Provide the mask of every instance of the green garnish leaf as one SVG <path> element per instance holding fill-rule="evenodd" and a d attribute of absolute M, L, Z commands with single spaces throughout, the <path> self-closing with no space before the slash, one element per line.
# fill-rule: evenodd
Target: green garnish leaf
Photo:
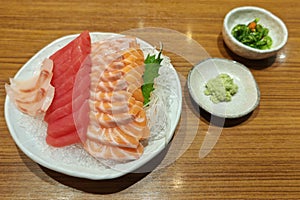
<path fill-rule="evenodd" d="M 151 93 L 154 89 L 154 79 L 159 76 L 158 72 L 161 65 L 160 65 L 163 59 L 164 58 L 161 58 L 162 49 L 157 56 L 148 54 L 144 62 L 145 64 L 145 71 L 143 77 L 144 83 L 141 88 L 142 88 L 142 92 L 144 99 L 144 105 L 145 105 L 149 104 L 150 100 L 150 97 Z"/>

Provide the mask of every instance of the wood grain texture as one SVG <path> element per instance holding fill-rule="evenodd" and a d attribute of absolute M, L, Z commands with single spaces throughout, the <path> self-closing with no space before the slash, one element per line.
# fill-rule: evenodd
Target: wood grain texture
<path fill-rule="evenodd" d="M 223 43 L 221 32 L 223 18 L 228 11 L 237 6 L 249 5 L 249 1 L 223 0 L 204 1 L 200 0 L 182 1 L 132 0 L 117 1 L 111 0 L 79 1 L 75 0 L 69 1 L 62 0 L 54 1 L 33 1 L 1 0 L 0 7 L 0 133 L 1 138 L 0 153 L 0 199 L 150 199 L 300 199 L 300 51 L 300 2 L 293 0 L 266 1 L 258 0 L 250 4 L 265 8 L 281 18 L 286 23 L 289 33 L 288 43 L 276 58 L 262 61 L 251 61 L 242 59 L 231 53 Z M 39 166 L 20 151 L 9 134 L 4 117 L 4 107 L 5 95 L 4 84 L 39 50 L 57 38 L 71 34 L 79 33 L 83 30 L 118 33 L 138 27 L 158 27 L 172 29 L 188 35 L 200 44 L 213 57 L 220 57 L 239 61 L 250 68 L 261 90 L 261 101 L 259 107 L 245 120 L 235 125 L 224 128 L 217 144 L 208 156 L 203 159 L 199 159 L 199 149 L 210 124 L 203 113 L 196 122 L 187 123 L 185 130 L 186 134 L 197 130 L 197 135 L 185 153 L 172 164 L 162 169 L 143 174 L 133 173 L 116 179 L 104 181 L 93 181 L 70 177 Z M 185 78 L 192 66 L 183 59 L 170 53 L 173 64 L 180 75 Z M 186 88 L 184 88 L 184 98 L 189 98 Z"/>

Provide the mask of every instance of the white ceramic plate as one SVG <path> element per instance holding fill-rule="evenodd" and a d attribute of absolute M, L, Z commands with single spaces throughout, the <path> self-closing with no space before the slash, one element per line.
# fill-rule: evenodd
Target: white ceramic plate
<path fill-rule="evenodd" d="M 189 91 L 192 97 L 197 104 L 205 110 L 210 113 L 216 116 L 226 118 L 236 118 L 241 117 L 248 114 L 252 111 L 258 106 L 260 98 L 260 94 L 258 86 L 256 82 L 249 69 L 243 65 L 237 62 L 225 59 L 215 58 L 211 58 L 201 62 L 192 69 L 189 74 L 188 79 L 188 85 Z M 223 102 L 215 104 L 210 99 L 210 97 L 205 95 L 204 92 L 206 83 L 211 79 L 215 77 L 222 73 L 227 73 L 234 81 L 234 83 L 238 85 L 238 91 L 232 98 L 231 102 Z"/>
<path fill-rule="evenodd" d="M 46 144 L 45 139 L 47 127 L 45 122 L 40 119 L 30 117 L 17 110 L 10 100 L 6 95 L 5 108 L 5 117 L 8 128 L 16 144 L 26 155 L 39 164 L 52 170 L 72 176 L 96 180 L 116 178 L 134 171 L 144 165 L 161 152 L 171 140 L 180 117 L 182 106 L 182 97 L 180 81 L 176 71 L 169 62 L 165 69 L 169 74 L 169 79 L 166 84 L 165 90 L 172 86 L 173 97 L 172 101 L 168 102 L 167 114 L 169 119 L 168 129 L 162 133 L 163 137 L 158 137 L 155 139 L 151 139 L 145 148 L 144 153 L 140 159 L 130 162 L 122 164 L 117 164 L 112 167 L 107 167 L 92 157 L 78 145 L 74 145 L 62 148 L 53 148 Z M 69 35 L 56 40 L 48 45 L 31 58 L 18 72 L 14 77 L 19 79 L 31 77 L 36 69 L 38 69 L 44 59 L 48 57 L 79 35 Z M 119 34 L 94 32 L 89 35 L 91 35 L 92 43 L 112 36 L 116 36 Z M 153 53 L 153 47 L 149 44 L 139 39 L 138 41 L 144 51 L 150 48 Z"/>

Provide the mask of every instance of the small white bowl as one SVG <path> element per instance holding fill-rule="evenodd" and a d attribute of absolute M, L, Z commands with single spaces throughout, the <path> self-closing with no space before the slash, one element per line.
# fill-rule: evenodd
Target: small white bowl
<path fill-rule="evenodd" d="M 225 43 L 231 51 L 240 56 L 249 59 L 253 59 L 257 60 L 260 59 L 264 59 L 276 55 L 276 53 L 284 47 L 287 41 L 288 37 L 288 31 L 283 21 L 276 16 L 270 12 L 262 8 L 250 6 L 246 6 L 244 7 L 239 7 L 232 10 L 225 16 L 223 24 L 223 28 L 222 32 L 223 38 Z M 259 18 L 260 20 L 258 23 L 265 27 L 269 29 L 269 36 L 272 38 L 273 42 L 271 49 L 265 50 L 256 49 L 243 44 L 233 37 L 231 33 L 232 29 L 238 24 L 247 24 L 255 19 L 255 18 Z"/>
<path fill-rule="evenodd" d="M 201 62 L 197 65 L 189 72 L 188 79 L 187 83 L 190 94 L 194 101 L 202 108 L 213 115 L 224 118 L 238 118 L 246 115 L 253 111 L 258 105 L 260 100 L 260 92 L 257 84 L 249 69 L 243 65 L 235 61 L 225 59 L 217 58 L 210 58 L 212 59 L 207 59 Z M 205 86 L 209 80 L 217 76 L 222 73 L 226 73 L 233 79 L 234 83 L 238 85 L 238 92 L 232 97 L 231 101 L 227 102 L 223 102 L 215 104 L 210 100 L 210 96 L 206 96 L 204 93 L 205 89 Z"/>

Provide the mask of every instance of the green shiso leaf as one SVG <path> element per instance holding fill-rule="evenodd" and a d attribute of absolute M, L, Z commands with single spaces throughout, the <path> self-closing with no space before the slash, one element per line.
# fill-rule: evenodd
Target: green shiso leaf
<path fill-rule="evenodd" d="M 154 89 L 154 79 L 159 76 L 158 72 L 161 65 L 160 65 L 163 59 L 164 58 L 161 58 L 162 49 L 157 56 L 148 54 L 144 62 L 145 64 L 145 71 L 143 77 L 144 83 L 142 86 L 142 92 L 144 99 L 144 105 L 145 105 L 149 104 L 150 100 L 150 97 L 151 93 Z"/>

